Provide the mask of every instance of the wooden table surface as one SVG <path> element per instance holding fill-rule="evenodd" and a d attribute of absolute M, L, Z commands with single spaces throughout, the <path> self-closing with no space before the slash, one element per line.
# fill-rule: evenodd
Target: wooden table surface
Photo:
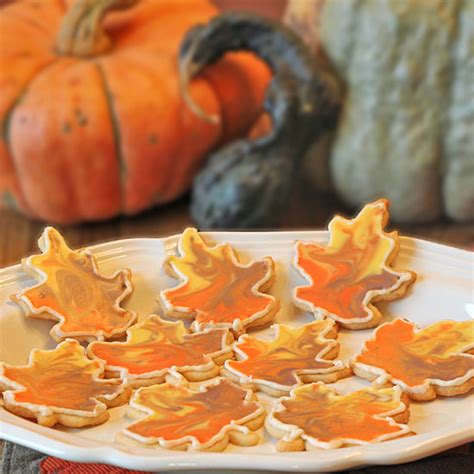
<path fill-rule="evenodd" d="M 105 241 L 129 237 L 155 237 L 164 236 L 181 231 L 185 227 L 193 224 L 188 211 L 188 199 L 184 199 L 166 207 L 158 208 L 131 218 L 119 218 L 103 223 L 92 223 L 59 228 L 64 234 L 72 247 L 79 247 Z M 347 210 L 335 196 L 324 194 L 316 194 L 306 186 L 295 186 L 292 201 L 286 210 L 282 210 L 279 229 L 324 229 L 334 213 L 339 212 L 349 216 L 355 211 Z M 11 211 L 0 211 L 0 267 L 16 263 L 23 257 L 37 251 L 37 240 L 45 224 L 32 221 Z M 474 250 L 474 224 L 459 224 L 445 221 L 431 224 L 405 225 L 397 226 L 401 234 L 413 236 L 444 243 L 466 249 Z"/>

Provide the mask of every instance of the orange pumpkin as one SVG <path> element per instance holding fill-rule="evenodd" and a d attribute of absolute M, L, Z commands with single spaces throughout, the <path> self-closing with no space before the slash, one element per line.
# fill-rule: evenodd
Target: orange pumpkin
<path fill-rule="evenodd" d="M 34 217 L 60 223 L 107 218 L 121 213 L 132 214 L 158 203 L 170 202 L 186 191 L 206 154 L 214 147 L 246 133 L 258 115 L 269 75 L 267 67 L 247 53 L 230 54 L 191 82 L 190 95 L 210 114 L 220 116 L 220 123 L 212 124 L 200 119 L 184 105 L 179 91 L 177 61 L 179 45 L 185 33 L 196 23 L 206 22 L 218 12 L 209 0 L 18 0 L 0 8 L 0 123 L 2 132 L 0 142 L 0 202 L 17 208 Z"/>

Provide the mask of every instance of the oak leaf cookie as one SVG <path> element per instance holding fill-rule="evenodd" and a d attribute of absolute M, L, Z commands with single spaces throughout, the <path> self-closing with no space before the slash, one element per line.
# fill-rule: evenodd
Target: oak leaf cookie
<path fill-rule="evenodd" d="M 382 385 L 389 382 L 398 385 L 412 399 L 421 401 L 434 399 L 436 395 L 453 396 L 465 393 L 474 387 L 474 355 L 467 353 L 474 348 L 474 321 L 459 322 L 444 320 L 417 331 L 415 324 L 405 319 L 396 319 L 377 328 L 370 340 L 366 341 L 360 354 L 356 356 L 352 362 L 353 371 L 359 376 L 376 382 L 375 384 Z"/>
<path fill-rule="evenodd" d="M 89 357 L 98 359 L 105 363 L 106 376 L 121 377 L 133 386 L 149 385 L 163 382 L 168 375 L 181 374 L 189 381 L 201 381 L 218 375 L 221 366 L 225 360 L 233 356 L 232 349 L 230 343 L 234 340 L 231 334 L 226 328 L 208 329 L 202 332 L 189 334 L 182 321 L 174 322 L 165 321 L 156 315 L 150 315 L 144 322 L 135 325 L 127 330 L 127 342 L 94 342 L 89 345 L 87 351 Z"/>
<path fill-rule="evenodd" d="M 43 254 L 28 257 L 22 261 L 22 268 L 40 281 L 37 285 L 23 290 L 10 298 L 15 302 L 20 304 L 26 315 L 32 317 L 59 321 L 51 330 L 50 334 L 57 341 L 69 338 L 88 341 L 99 339 L 118 337 L 125 333 L 126 329 L 136 321 L 136 313 L 121 308 L 120 304 L 132 291 L 131 275 L 129 270 L 120 270 L 108 278 L 100 274 L 94 257 L 86 249 L 74 251 L 68 247 L 60 233 L 52 227 L 46 227 L 38 243 Z"/>
<path fill-rule="evenodd" d="M 402 297 L 416 278 L 415 273 L 408 271 L 395 271 L 391 266 L 398 252 L 399 241 L 397 232 L 386 233 L 384 229 L 389 217 L 387 200 L 381 199 L 365 206 L 354 220 L 349 220 L 336 215 L 329 224 L 330 238 L 329 243 L 325 246 L 312 242 L 297 242 L 295 256 L 293 263 L 297 270 L 309 281 L 310 285 L 297 287 L 294 292 L 294 299 L 298 306 L 313 313 L 318 318 L 329 317 L 340 323 L 343 327 L 351 329 L 361 329 L 376 326 L 382 317 L 374 303 L 381 300 L 390 300 Z"/>
<path fill-rule="evenodd" d="M 337 357 L 339 350 L 339 344 L 333 339 L 337 337 L 337 325 L 330 319 L 315 321 L 299 327 L 293 327 L 282 325 L 275 325 L 275 338 L 271 341 L 267 341 L 248 335 L 241 336 L 233 348 L 238 360 L 226 360 L 223 373 L 227 376 L 245 386 L 261 390 L 273 396 L 282 396 L 286 394 L 292 389 L 304 383 L 319 381 L 330 383 L 351 374 L 351 369 L 347 367 L 340 361 L 330 360 Z"/>
<path fill-rule="evenodd" d="M 270 257 L 244 264 L 240 264 L 237 252 L 228 244 L 208 246 L 195 228 L 188 228 L 183 233 L 178 244 L 179 256 L 169 256 L 164 263 L 164 269 L 171 276 L 182 280 L 178 286 L 161 292 L 161 301 L 168 316 L 177 318 L 190 317 L 195 319 L 190 329 L 198 331 L 206 327 L 230 327 L 237 335 L 252 327 L 258 327 L 270 324 L 280 305 L 274 297 L 263 292 L 269 289 L 274 280 L 274 262 Z"/>
<path fill-rule="evenodd" d="M 277 451 L 295 451 L 337 448 L 348 445 L 361 445 L 380 442 L 410 434 L 410 429 L 406 424 L 409 418 L 408 404 L 402 397 L 402 392 L 398 387 L 377 389 L 370 387 L 340 396 L 333 388 L 319 382 L 299 387 L 291 391 L 290 396 L 281 398 L 267 418 L 265 425 L 268 432 L 278 439 Z"/>
<path fill-rule="evenodd" d="M 85 356 L 84 349 L 77 341 L 69 339 L 59 344 L 54 350 L 42 350 L 34 349 L 30 354 L 28 365 L 16 366 L 0 363 L 0 391 L 2 391 L 6 410 L 25 418 L 34 419 L 41 425 L 51 427 L 57 423 L 76 428 L 101 424 L 109 419 L 107 408 L 126 403 L 132 391 L 119 380 L 102 380 L 103 366 L 99 361 L 91 361 Z"/>
<path fill-rule="evenodd" d="M 251 391 L 240 388 L 225 379 L 220 378 L 201 386 L 198 391 L 191 390 L 185 385 L 174 385 L 167 383 L 138 389 L 130 401 L 129 416 L 143 418 L 128 426 L 122 433 L 145 444 L 158 444 L 163 447 L 171 449 L 205 451 L 223 451 L 229 443 L 241 446 L 252 446 L 259 443 L 259 434 L 254 432 L 264 424 L 265 411 L 255 399 Z"/>

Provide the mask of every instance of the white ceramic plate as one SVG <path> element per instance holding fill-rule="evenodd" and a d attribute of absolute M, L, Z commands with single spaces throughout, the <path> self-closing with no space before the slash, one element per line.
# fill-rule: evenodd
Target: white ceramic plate
<path fill-rule="evenodd" d="M 393 464 L 416 460 L 470 441 L 474 439 L 474 397 L 472 393 L 464 396 L 411 405 L 410 425 L 416 436 L 370 445 L 315 452 L 276 453 L 274 442 L 262 430 L 262 443 L 256 447 L 242 448 L 231 446 L 223 453 L 191 453 L 170 451 L 159 448 L 141 446 L 116 435 L 128 422 L 124 407 L 113 409 L 110 421 L 98 427 L 82 429 L 53 429 L 42 427 L 0 409 L 0 437 L 63 459 L 84 462 L 104 462 L 132 469 L 151 471 L 205 469 L 238 469 L 298 471 L 331 471 L 373 464 Z M 406 317 L 423 327 L 442 319 L 466 320 L 473 301 L 473 253 L 419 240 L 403 238 L 396 266 L 417 271 L 418 278 L 408 295 L 400 301 L 380 305 L 386 321 L 398 316 Z M 177 235 L 164 239 L 139 239 L 115 241 L 90 248 L 97 257 L 101 270 L 107 273 L 125 267 L 132 268 L 136 289 L 126 305 L 138 311 L 140 318 L 157 311 L 156 297 L 159 290 L 177 285 L 160 268 L 165 254 L 176 251 Z M 276 321 L 296 325 L 311 321 L 311 316 L 296 308 L 291 301 L 291 292 L 296 285 L 305 283 L 290 265 L 294 241 L 298 239 L 325 242 L 328 236 L 327 232 L 274 232 L 270 233 L 209 233 L 204 235 L 217 242 L 231 242 L 245 259 L 272 256 L 277 263 L 277 277 L 271 293 L 282 300 L 282 307 Z M 53 348 L 54 344 L 48 334 L 53 322 L 26 319 L 15 304 L 8 302 L 9 295 L 34 282 L 17 266 L 0 270 L 0 360 L 15 364 L 24 364 L 32 347 Z M 359 350 L 362 342 L 371 335 L 372 330 L 352 331 L 342 330 L 339 339 L 341 343 L 341 358 L 346 360 Z M 334 384 L 343 393 L 368 385 L 366 381 L 352 377 Z M 271 403 L 271 397 L 258 394 L 268 407 Z M 260 332 L 272 336 L 271 328 Z"/>

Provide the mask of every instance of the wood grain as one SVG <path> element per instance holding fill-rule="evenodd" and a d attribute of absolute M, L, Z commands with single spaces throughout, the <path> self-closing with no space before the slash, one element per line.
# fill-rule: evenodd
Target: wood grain
<path fill-rule="evenodd" d="M 134 217 L 123 217 L 101 223 L 92 223 L 66 227 L 62 226 L 58 227 L 73 248 L 80 247 L 121 238 L 142 237 L 161 237 L 182 231 L 187 225 L 194 225 L 188 210 L 189 202 L 187 198 L 165 207 L 160 207 Z M 316 193 L 302 183 L 295 186 L 291 201 L 286 209 L 274 210 L 280 214 L 277 229 L 324 229 L 334 214 L 339 212 L 351 216 L 355 210 L 348 209 L 333 195 Z M 12 211 L 2 210 L 0 214 L 0 267 L 16 263 L 26 256 L 37 252 L 37 241 L 46 223 L 32 221 Z M 441 222 L 428 224 L 396 226 L 402 235 L 408 235 L 472 250 L 474 249 L 474 224 L 458 224 L 446 221 Z"/>

